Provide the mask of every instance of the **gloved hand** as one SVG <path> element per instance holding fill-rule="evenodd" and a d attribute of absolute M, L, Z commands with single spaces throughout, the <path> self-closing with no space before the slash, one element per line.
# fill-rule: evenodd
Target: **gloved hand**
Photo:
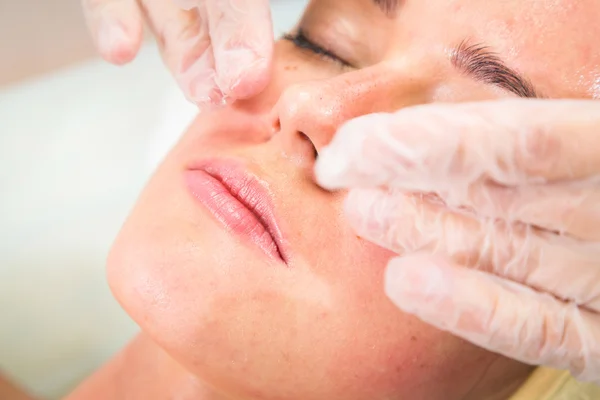
<path fill-rule="evenodd" d="M 490 350 L 527 363 L 569 370 L 578 378 L 600 383 L 600 102 L 557 100 L 507 100 L 491 102 L 454 104 L 438 104 L 407 108 L 393 114 L 374 114 L 355 119 L 342 126 L 328 147 L 321 151 L 316 167 L 316 178 L 327 189 L 352 188 L 346 203 L 346 212 L 351 223 L 360 235 L 397 252 L 401 256 L 391 261 L 386 272 L 386 293 L 397 306 L 431 324 Z"/>
<path fill-rule="evenodd" d="M 82 0 L 84 13 L 95 43 L 101 55 L 108 61 L 115 64 L 125 64 L 136 56 L 142 41 L 144 21 L 148 24 L 158 43 L 164 60 L 188 99 L 200 105 L 208 103 L 219 104 L 232 100 L 249 98 L 263 90 L 268 82 L 274 41 L 268 0 Z"/>

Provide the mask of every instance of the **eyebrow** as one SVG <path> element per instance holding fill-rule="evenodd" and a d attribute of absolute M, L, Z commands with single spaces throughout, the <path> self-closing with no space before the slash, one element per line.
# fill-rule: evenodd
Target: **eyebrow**
<path fill-rule="evenodd" d="M 468 40 L 464 40 L 453 51 L 451 57 L 451 64 L 473 79 L 487 84 L 494 85 L 524 98 L 535 98 L 540 97 L 537 91 L 531 82 L 516 71 L 507 66 L 497 53 L 493 52 L 487 46 L 480 44 L 471 45 Z"/>
<path fill-rule="evenodd" d="M 395 14 L 394 13 L 398 7 L 400 2 L 400 0 L 372 0 L 384 13 L 390 17 L 391 17 Z"/>
<path fill-rule="evenodd" d="M 498 54 L 490 50 L 487 46 L 480 44 L 471 45 L 468 39 L 463 41 L 453 50 L 451 60 L 453 66 L 457 68 L 467 75 L 476 80 L 487 84 L 494 85 L 524 98 L 537 98 L 541 97 L 531 81 L 513 69 L 507 66 L 505 62 L 500 58 Z M 388 17 L 393 18 L 397 9 L 400 5 L 401 0 L 372 0 Z"/>

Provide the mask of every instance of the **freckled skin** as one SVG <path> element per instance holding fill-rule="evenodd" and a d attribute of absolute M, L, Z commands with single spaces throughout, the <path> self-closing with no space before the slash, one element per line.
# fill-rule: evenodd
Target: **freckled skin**
<path fill-rule="evenodd" d="M 316 186 L 311 178 L 315 151 L 328 143 L 340 124 L 356 116 L 435 101 L 479 100 L 513 95 L 469 79 L 449 65 L 448 50 L 466 38 L 486 44 L 531 81 L 546 97 L 589 97 L 600 74 L 600 52 L 595 41 L 600 37 L 600 4 L 595 0 L 571 1 L 512 0 L 492 3 L 486 0 L 405 0 L 393 19 L 387 18 L 367 0 L 313 0 L 305 20 L 314 36 L 328 43 L 343 43 L 345 37 L 326 38 L 328 32 L 346 32 L 358 52 L 347 56 L 361 61 L 361 69 L 343 69 L 334 62 L 281 41 L 276 44 L 272 81 L 260 96 L 199 115 L 145 188 L 112 249 L 107 265 L 109 283 L 118 301 L 144 331 L 116 358 L 78 390 L 69 400 L 118 398 L 223 400 L 380 400 L 411 399 L 440 400 L 505 399 L 526 377 L 531 368 L 475 347 L 399 312 L 383 294 L 383 271 L 391 253 L 357 237 L 342 217 L 344 193 L 327 193 Z M 255 249 L 225 231 L 188 193 L 182 182 L 182 171 L 190 163 L 207 157 L 223 157 L 243 160 L 251 171 L 267 182 L 291 253 L 289 266 L 272 265 Z M 378 43 L 362 55 L 360 41 Z M 343 21 L 343 29 L 332 29 Z"/>

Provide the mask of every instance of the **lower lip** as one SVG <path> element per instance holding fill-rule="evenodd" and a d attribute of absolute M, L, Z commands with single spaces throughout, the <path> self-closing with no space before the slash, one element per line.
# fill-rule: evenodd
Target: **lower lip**
<path fill-rule="evenodd" d="M 188 187 L 192 194 L 228 231 L 236 233 L 248 239 L 256 245 L 270 258 L 281 262 L 282 259 L 277 246 L 271 235 L 253 212 L 242 203 L 217 179 L 202 170 L 191 170 L 186 172 L 186 180 Z"/>

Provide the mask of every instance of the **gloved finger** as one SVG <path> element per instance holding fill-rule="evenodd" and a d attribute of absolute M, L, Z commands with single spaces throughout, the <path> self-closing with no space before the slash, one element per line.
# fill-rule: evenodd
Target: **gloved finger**
<path fill-rule="evenodd" d="M 179 7 L 185 10 L 191 10 L 202 5 L 200 4 L 205 0 L 173 0 L 173 3 Z"/>
<path fill-rule="evenodd" d="M 438 241 L 447 236 L 454 238 L 458 237 L 447 235 L 447 230 L 455 228 L 465 232 L 465 227 L 470 221 L 465 217 L 454 214 L 442 204 L 436 202 L 435 198 L 431 198 L 421 194 L 411 194 L 396 190 L 374 189 L 354 189 L 350 191 L 344 205 L 347 221 L 359 235 L 381 246 L 401 254 L 427 249 L 435 252 L 438 248 Z M 448 243 L 446 248 L 453 249 L 457 247 Z"/>
<path fill-rule="evenodd" d="M 138 52 L 142 42 L 143 32 L 143 22 L 141 13 L 136 0 L 81 0 L 85 19 L 96 47 L 103 58 L 110 63 L 121 65 L 132 60 Z"/>
<path fill-rule="evenodd" d="M 237 99 L 242 99 L 251 97 L 263 90 L 268 83 L 274 42 L 269 0 L 217 0 L 206 2 L 210 33 L 214 53 L 218 85 L 225 95 Z"/>
<path fill-rule="evenodd" d="M 213 56 L 210 41 L 206 11 L 203 5 L 196 7 L 192 7 L 192 3 L 181 4 L 185 9 L 171 1 L 157 0 L 141 0 L 147 14 L 148 23 L 156 37 L 165 63 L 173 74 L 183 92 L 189 100 L 198 104 L 213 103 L 219 104 L 223 102 L 223 93 L 217 88 Z"/>
<path fill-rule="evenodd" d="M 589 241 L 600 242 L 600 186 L 592 180 L 516 187 L 501 186 L 491 183 L 479 184 L 473 186 L 461 204 L 472 209 L 475 214 L 491 218 L 498 218 L 510 221 L 518 221 L 552 231 Z"/>
<path fill-rule="evenodd" d="M 551 294 L 557 297 L 600 312 L 600 269 L 597 264 L 600 259 L 600 244 L 588 243 L 536 229 L 524 224 L 486 218 L 460 210 L 452 210 L 433 198 L 379 189 L 355 189 L 350 192 L 345 205 L 348 221 L 359 235 L 401 255 L 421 251 L 450 258 L 464 266 L 485 271 Z"/>
<path fill-rule="evenodd" d="M 392 259 L 385 274 L 385 290 L 390 299 L 402 310 L 415 315 L 426 322 L 482 347 L 526 363 L 570 370 L 575 376 L 583 380 L 590 380 L 600 383 L 600 343 L 597 339 L 600 335 L 600 315 L 580 308 L 574 304 L 563 302 L 547 294 L 540 293 L 528 287 L 449 263 L 440 258 L 421 255 Z"/>
<path fill-rule="evenodd" d="M 509 186 L 569 179 L 583 179 L 600 174 L 600 137 L 597 133 L 600 122 L 600 102 L 583 100 L 505 100 L 474 103 L 446 104 L 434 104 L 403 109 L 393 114 L 372 114 L 349 121 L 341 127 L 330 144 L 320 152 L 316 167 L 317 181 L 327 189 L 385 185 L 411 191 L 437 192 L 447 200 L 459 197 L 475 182 L 490 181 Z"/>

